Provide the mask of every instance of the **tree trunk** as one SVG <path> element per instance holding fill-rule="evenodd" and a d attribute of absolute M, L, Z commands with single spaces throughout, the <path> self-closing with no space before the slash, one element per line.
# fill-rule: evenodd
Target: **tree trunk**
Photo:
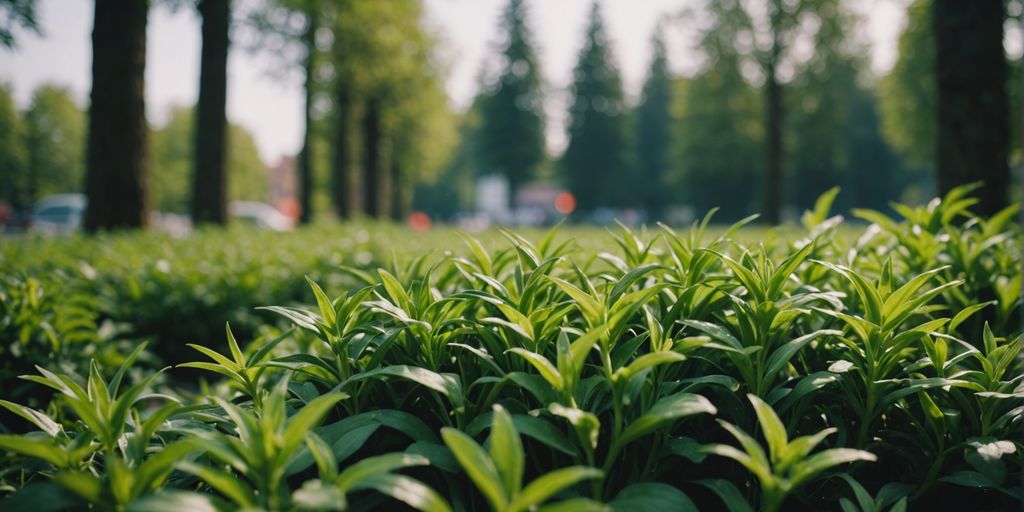
<path fill-rule="evenodd" d="M 300 214 L 299 223 L 308 224 L 312 218 L 312 195 L 313 181 L 312 146 L 312 123 L 313 95 L 316 49 L 315 34 L 318 27 L 318 18 L 314 9 L 309 9 L 307 13 L 307 26 L 302 40 L 307 52 L 304 67 L 305 82 L 304 89 L 305 96 L 304 115 L 304 130 L 303 143 L 298 160 L 298 173 L 297 194 L 300 207 Z"/>
<path fill-rule="evenodd" d="M 344 83 L 339 83 L 336 87 L 335 95 L 336 123 L 331 184 L 332 198 L 338 218 L 350 219 L 362 213 L 361 206 L 366 207 L 361 201 L 358 185 L 357 174 L 358 136 L 359 106 L 350 87 Z"/>
<path fill-rule="evenodd" d="M 1004 2 L 994 0 L 984 1 L 934 0 L 934 30 L 936 38 L 936 76 L 938 96 L 937 184 L 941 195 L 960 185 L 981 181 L 983 185 L 974 193 L 980 202 L 973 208 L 977 214 L 990 215 L 1007 206 L 1010 177 L 1007 157 L 1009 146 L 1009 121 L 1010 109 L 1006 90 L 1008 71 L 1003 46 Z"/>
<path fill-rule="evenodd" d="M 88 203 L 84 223 L 85 229 L 90 232 L 106 229 L 145 227 L 147 220 L 147 175 L 148 139 L 144 97 L 144 82 L 148 0 L 125 2 L 114 0 L 96 0 L 94 24 L 92 36 L 93 54 L 92 73 L 93 81 L 90 96 L 86 184 Z"/>
<path fill-rule="evenodd" d="M 766 158 L 763 213 L 765 222 L 771 225 L 777 225 L 781 222 L 782 158 L 782 118 L 783 114 L 782 97 L 782 88 L 778 82 L 775 70 L 775 64 L 771 63 L 767 68 L 765 89 L 766 113 Z"/>
<path fill-rule="evenodd" d="M 192 206 L 193 223 L 225 224 L 227 220 L 227 188 L 226 155 L 227 134 L 226 105 L 227 63 L 229 36 L 230 0 L 199 0 L 198 9 L 202 19 L 202 43 L 200 81 L 195 126 L 195 142 Z"/>
<path fill-rule="evenodd" d="M 391 157 L 392 163 L 390 175 L 391 207 L 391 219 L 401 223 L 408 215 L 411 207 L 411 203 L 413 187 L 412 183 L 402 183 L 406 176 L 398 162 L 398 158 Z"/>
<path fill-rule="evenodd" d="M 364 151 L 364 199 L 365 211 L 369 216 L 380 219 L 387 219 L 391 214 L 390 144 L 383 121 L 383 111 L 380 99 L 375 97 L 368 100 L 364 117 L 363 135 Z"/>

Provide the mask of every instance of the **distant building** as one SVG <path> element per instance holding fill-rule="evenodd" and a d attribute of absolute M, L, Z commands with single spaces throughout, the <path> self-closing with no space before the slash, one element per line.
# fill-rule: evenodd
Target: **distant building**
<path fill-rule="evenodd" d="M 548 211 L 554 211 L 555 200 L 558 195 L 566 190 L 562 188 L 540 182 L 533 182 L 521 186 L 517 192 L 516 197 L 516 204 L 521 208 L 538 208 Z"/>
<path fill-rule="evenodd" d="M 487 175 L 479 178 L 476 185 L 476 210 L 494 219 L 506 219 L 510 216 L 509 191 L 509 187 L 507 179 L 503 176 L 499 175 Z"/>

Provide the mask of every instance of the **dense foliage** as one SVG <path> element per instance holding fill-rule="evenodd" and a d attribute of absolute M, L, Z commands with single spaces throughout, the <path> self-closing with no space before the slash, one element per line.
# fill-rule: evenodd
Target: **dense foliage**
<path fill-rule="evenodd" d="M 616 231 L 610 244 L 578 233 L 580 243 L 555 232 L 529 240 L 508 230 L 480 241 L 466 236 L 464 251 L 428 254 L 427 247 L 450 248 L 450 235 L 414 239 L 392 228 L 373 226 L 374 240 L 327 229 L 290 240 L 211 232 L 182 243 L 146 237 L 12 243 L 3 247 L 0 332 L 27 357 L 49 357 L 23 379 L 54 399 L 29 407 L 4 399 L 5 427 L 20 434 L 1 434 L 4 509 L 212 510 L 216 509 L 331 510 L 393 507 L 398 501 L 420 510 L 822 510 L 900 510 L 929 507 L 1006 510 L 1020 499 L 1021 423 L 1024 418 L 1020 278 L 1022 238 L 1013 207 L 988 220 L 971 216 L 967 189 L 917 208 L 895 205 L 899 219 L 861 210 L 854 215 L 872 224 L 864 230 L 827 215 L 834 193 L 820 199 L 791 240 L 762 231 L 750 236 L 742 224 L 720 231 L 708 228 L 708 218 L 688 230 Z M 132 243 L 150 248 L 187 244 L 207 254 L 151 254 L 164 264 L 135 283 L 141 291 L 173 278 L 181 293 L 211 296 L 208 309 L 230 301 L 232 287 L 281 304 L 261 310 L 280 318 L 242 337 L 233 322 L 217 348 L 193 343 L 189 362 L 157 371 L 138 371 L 154 363 L 149 348 L 195 340 L 166 339 L 90 363 L 84 347 L 61 365 L 38 345 L 105 347 L 100 316 L 85 318 L 76 330 L 56 320 L 63 297 L 41 306 L 47 293 L 74 294 L 76 282 L 108 283 L 145 265 L 129 264 Z M 314 306 L 302 306 L 248 283 L 294 287 L 308 268 Z M 178 305 L 171 286 L 120 305 L 173 313 Z M 113 248 L 90 273 L 78 261 L 104 245 Z M 189 387 L 178 377 L 188 371 L 203 372 L 213 384 Z M 249 254 L 249 267 L 230 263 L 232 251 Z M 3 375 L 4 397 L 21 381 Z M 89 293 L 100 301 L 113 296 L 98 287 Z"/>

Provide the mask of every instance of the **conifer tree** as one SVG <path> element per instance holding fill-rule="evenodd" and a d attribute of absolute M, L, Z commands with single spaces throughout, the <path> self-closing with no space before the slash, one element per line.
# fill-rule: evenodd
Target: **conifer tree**
<path fill-rule="evenodd" d="M 636 110 L 636 120 L 635 133 L 638 183 L 642 185 L 640 196 L 643 202 L 642 207 L 647 210 L 652 220 L 662 219 L 666 205 L 670 200 L 665 181 L 666 171 L 670 165 L 671 129 L 672 120 L 670 108 L 672 101 L 672 81 L 668 70 L 665 46 L 661 24 L 659 25 L 653 40 L 653 56 L 640 103 Z"/>
<path fill-rule="evenodd" d="M 487 172 L 496 172 L 505 176 L 509 183 L 510 196 L 514 199 L 516 190 L 533 176 L 537 167 L 545 158 L 544 120 L 540 70 L 532 46 L 530 33 L 526 25 L 526 11 L 522 0 L 510 0 L 502 18 L 503 31 L 507 34 L 507 41 L 503 50 L 504 68 L 500 77 L 492 88 L 486 92 L 482 108 L 482 126 L 481 138 L 483 163 Z"/>
<path fill-rule="evenodd" d="M 572 90 L 574 97 L 569 114 L 569 143 L 562 161 L 569 189 L 576 197 L 578 208 L 585 212 L 600 207 L 620 207 L 635 204 L 635 192 L 628 175 L 623 93 L 619 73 L 612 61 L 610 47 L 597 3 L 592 8 L 584 46 L 578 63 L 575 69 Z"/>

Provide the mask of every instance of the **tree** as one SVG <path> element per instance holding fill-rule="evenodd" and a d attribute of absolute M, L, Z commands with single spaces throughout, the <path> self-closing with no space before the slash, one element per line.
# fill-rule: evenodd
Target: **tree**
<path fill-rule="evenodd" d="M 161 211 L 181 213 L 189 212 L 190 207 L 191 185 L 191 170 L 194 160 L 194 147 L 191 141 L 194 128 L 194 109 L 189 107 L 177 107 L 172 109 L 169 119 L 166 124 L 152 131 L 151 171 L 151 195 L 153 207 Z M 229 123 L 227 141 L 226 164 L 228 189 L 227 197 L 231 200 L 266 201 L 269 195 L 269 185 L 266 165 L 260 159 L 257 146 L 251 134 L 241 126 Z"/>
<path fill-rule="evenodd" d="M 979 200 L 975 210 L 982 215 L 992 215 L 1007 206 L 1010 177 L 1007 157 L 1009 148 L 1010 110 L 1006 88 L 1008 73 L 1003 46 L 1003 1 L 963 2 L 954 0 L 934 0 L 933 15 L 936 46 L 936 73 L 938 98 L 937 177 L 939 193 L 944 194 L 957 186 L 981 180 L 982 186 L 974 193 Z"/>
<path fill-rule="evenodd" d="M 785 130 L 792 135 L 786 150 L 789 155 L 788 194 L 797 211 L 812 208 L 820 195 L 834 186 L 841 186 L 843 191 L 834 203 L 836 211 L 851 207 L 887 208 L 890 201 L 897 200 L 911 177 L 881 137 L 875 96 L 866 83 L 874 79 L 867 71 L 868 47 L 857 38 L 860 17 L 838 4 L 830 16 L 821 18 L 812 40 L 816 50 L 812 56 L 798 67 L 794 78 L 787 87 L 791 90 L 786 108 L 789 113 Z"/>
<path fill-rule="evenodd" d="M 907 22 L 899 38 L 898 57 L 892 69 L 880 82 L 879 95 L 885 139 L 897 150 L 913 180 L 922 182 L 924 190 L 920 197 L 930 197 L 935 194 L 930 191 L 935 182 L 938 153 L 938 114 L 936 76 L 936 51 L 933 21 L 933 0 L 916 0 L 907 8 Z M 1017 111 L 1020 104 L 1020 73 L 1010 73 L 1007 86 L 1009 93 L 1010 111 Z M 1018 133 L 1020 123 L 1017 116 L 1010 116 L 1010 140 L 1016 140 L 1012 134 Z M 1020 64 L 1020 60 L 1006 63 L 1012 68 Z M 1021 5 L 1019 1 L 1007 4 Z"/>
<path fill-rule="evenodd" d="M 642 204 L 648 211 L 653 219 L 661 219 L 664 214 L 664 209 L 670 198 L 666 184 L 665 174 L 671 166 L 672 124 L 671 110 L 672 98 L 672 80 L 669 74 L 662 28 L 660 23 L 652 43 L 653 49 L 653 56 L 640 103 L 636 109 L 636 147 L 637 169 L 638 183 L 642 184 L 640 191 L 643 200 Z"/>
<path fill-rule="evenodd" d="M 434 40 L 422 29 L 422 6 L 419 0 L 383 0 L 379 2 L 352 2 L 335 5 L 333 72 L 335 129 L 333 135 L 332 194 L 338 214 L 344 218 L 361 210 L 374 218 L 400 217 L 411 201 L 410 195 L 417 180 L 435 174 L 446 157 L 454 127 L 432 56 Z"/>
<path fill-rule="evenodd" d="M 31 204 L 31 199 L 28 195 L 27 188 L 27 157 L 23 143 L 24 137 L 23 122 L 15 105 L 10 86 L 6 84 L 0 84 L 0 201 L 7 202 L 16 210 L 24 209 Z"/>
<path fill-rule="evenodd" d="M 363 105 L 359 102 L 351 85 L 337 78 L 334 96 L 335 119 L 333 151 L 332 155 L 331 196 L 338 218 L 349 219 L 363 212 L 364 202 L 358 186 L 363 182 L 359 178 L 358 170 L 359 140 L 359 120 L 362 116 Z"/>
<path fill-rule="evenodd" d="M 147 164 L 148 138 L 145 114 L 144 83 L 146 48 L 146 27 L 149 2 L 145 0 L 126 2 L 114 0 L 96 0 L 92 44 L 93 54 L 88 136 L 86 191 L 88 202 L 84 223 L 85 229 L 90 232 L 106 229 L 145 227 L 147 221 Z"/>
<path fill-rule="evenodd" d="M 758 188 L 752 185 L 763 172 L 763 127 L 758 92 L 747 83 L 739 72 L 739 57 L 732 47 L 733 37 L 706 38 L 702 46 L 712 64 L 690 80 L 678 79 L 676 86 L 680 114 L 675 130 L 676 164 L 672 189 L 694 207 L 698 217 L 713 208 L 719 208 L 716 220 L 737 220 L 750 214 L 756 209 Z"/>
<path fill-rule="evenodd" d="M 43 85 L 35 90 L 28 110 L 24 113 L 25 145 L 27 152 L 27 198 L 32 201 L 48 195 L 67 192 L 80 192 L 84 184 L 86 119 L 84 113 L 72 98 L 68 88 L 51 85 Z"/>
<path fill-rule="evenodd" d="M 480 137 L 482 95 L 478 95 L 468 110 L 457 119 L 457 133 L 454 140 L 458 142 L 433 180 L 426 180 L 418 186 L 413 198 L 413 206 L 418 210 L 424 211 L 433 217 L 451 219 L 460 212 L 473 209 L 474 177 L 479 168 L 482 155 Z"/>
<path fill-rule="evenodd" d="M 452 155 L 458 141 L 457 120 L 449 108 L 443 78 L 432 57 L 436 39 L 420 28 L 418 21 L 423 15 L 416 0 L 402 22 L 409 27 L 403 31 L 408 35 L 404 52 L 395 59 L 388 89 L 390 93 L 388 113 L 391 126 L 391 217 L 396 220 L 404 219 L 411 208 L 416 183 L 434 181 Z"/>
<path fill-rule="evenodd" d="M 191 210 L 193 223 L 225 224 L 227 220 L 227 174 L 226 169 L 227 133 L 226 104 L 227 72 L 227 59 L 229 47 L 230 0 L 199 0 L 198 9 L 202 19 L 202 46 L 200 68 L 200 80 L 195 132 L 195 144 Z"/>
<path fill-rule="evenodd" d="M 569 142 L 562 160 L 569 189 L 575 195 L 580 211 L 589 211 L 602 206 L 626 206 L 636 199 L 628 178 L 626 136 L 625 130 L 623 93 L 618 71 L 612 62 L 608 43 L 598 5 L 594 3 L 592 8 L 584 47 L 574 73 L 572 89 L 574 97 L 569 113 Z"/>
<path fill-rule="evenodd" d="M 390 23 L 389 18 L 395 14 L 388 8 L 389 1 L 379 2 L 346 2 L 336 5 L 333 14 L 333 48 L 330 56 L 333 73 L 331 97 L 333 101 L 330 186 L 333 205 L 338 218 L 348 219 L 364 213 L 372 214 L 367 208 L 377 208 L 373 198 L 368 198 L 366 190 L 375 189 L 376 182 L 366 183 L 373 179 L 359 173 L 366 165 L 364 132 L 367 127 L 367 110 L 364 92 L 375 89 L 384 74 L 388 55 L 383 52 L 379 29 Z"/>
<path fill-rule="evenodd" d="M 303 64 L 304 100 L 303 121 L 303 142 L 298 158 L 298 175 L 297 192 L 300 209 L 299 223 L 308 224 L 312 219 L 313 210 L 312 205 L 313 171 L 313 130 L 312 126 L 313 122 L 314 78 L 318 62 L 317 57 L 316 34 L 321 24 L 320 6 L 318 1 L 306 0 L 303 5 L 306 22 L 301 38 L 305 53 Z"/>
<path fill-rule="evenodd" d="M 376 2 L 372 5 L 359 2 L 347 2 L 338 6 L 334 12 L 333 43 L 331 62 L 334 71 L 332 92 L 333 106 L 333 134 L 330 182 L 331 196 L 335 211 L 339 218 L 347 219 L 360 215 L 366 206 L 359 171 L 362 167 L 360 160 L 360 121 L 363 116 L 364 106 L 360 91 L 367 88 L 366 82 L 375 48 L 375 25 L 367 21 L 375 14 L 372 9 L 382 3 Z"/>
<path fill-rule="evenodd" d="M 898 41 L 898 57 L 892 69 L 880 82 L 879 93 L 883 115 L 883 127 L 886 137 L 909 165 L 933 170 L 935 162 L 937 134 L 937 118 L 935 74 L 935 44 L 931 13 L 932 0 L 916 0 L 907 9 L 907 21 Z"/>
<path fill-rule="evenodd" d="M 297 181 L 296 192 L 300 210 L 299 222 L 305 224 L 312 220 L 316 161 L 315 96 L 318 89 L 316 74 L 324 60 L 317 45 L 317 32 L 326 26 L 331 14 L 327 8 L 329 4 L 321 0 L 265 0 L 249 11 L 248 22 L 257 29 L 258 37 L 254 48 L 279 59 L 278 68 L 285 70 L 294 68 L 294 62 L 301 62 L 304 100 L 303 142 L 297 158 Z"/>
<path fill-rule="evenodd" d="M 539 67 L 532 45 L 530 33 L 526 25 L 526 9 L 522 0 L 510 0 L 502 16 L 502 28 L 507 40 L 502 51 L 504 67 L 498 80 L 487 90 L 482 107 L 482 125 L 483 163 L 488 172 L 496 172 L 506 177 L 509 184 L 510 197 L 514 199 L 519 186 L 533 177 L 538 166 L 546 157 L 544 130 L 543 100 Z"/>
<path fill-rule="evenodd" d="M 778 224 L 781 220 L 781 209 L 783 205 L 784 152 L 783 148 L 785 107 L 783 70 L 794 68 L 803 59 L 811 57 L 794 51 L 801 39 L 805 41 L 814 32 L 813 27 L 822 20 L 815 12 L 840 12 L 837 0 L 740 0 L 733 2 L 712 2 L 709 10 L 714 22 L 709 32 L 725 32 L 731 35 L 730 44 L 743 60 L 757 68 L 762 87 L 765 134 L 764 170 L 762 211 L 763 219 L 770 224 Z"/>
<path fill-rule="evenodd" d="M 14 48 L 16 44 L 14 34 L 17 28 L 23 28 L 39 34 L 40 30 L 36 14 L 36 0 L 0 0 L 0 47 Z"/>

